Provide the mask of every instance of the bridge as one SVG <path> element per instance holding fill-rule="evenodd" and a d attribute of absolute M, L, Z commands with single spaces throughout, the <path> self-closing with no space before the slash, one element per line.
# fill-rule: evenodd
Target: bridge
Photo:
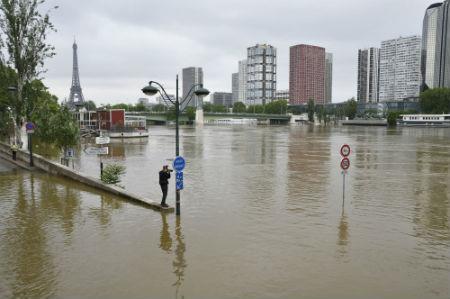
<path fill-rule="evenodd" d="M 256 119 L 258 123 L 277 124 L 288 124 L 292 116 L 283 114 L 271 114 L 237 113 L 226 113 L 208 112 L 204 112 L 204 119 L 205 123 L 216 120 L 223 119 L 231 119 L 229 118 L 238 119 Z M 127 112 L 128 115 L 145 116 L 148 123 L 163 124 L 173 120 L 167 118 L 167 112 Z M 184 114 L 180 114 L 180 122 L 184 123 L 188 122 L 188 117 Z"/>

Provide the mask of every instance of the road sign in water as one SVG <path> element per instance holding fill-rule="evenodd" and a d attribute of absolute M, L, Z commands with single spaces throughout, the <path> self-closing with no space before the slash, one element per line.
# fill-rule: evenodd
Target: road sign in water
<path fill-rule="evenodd" d="M 176 189 L 178 190 L 182 190 L 183 188 L 183 172 L 179 171 L 177 171 L 176 174 Z"/>
<path fill-rule="evenodd" d="M 173 164 L 173 168 L 177 171 L 182 171 L 185 167 L 185 159 L 183 157 L 179 156 L 178 156 L 174 159 Z"/>
<path fill-rule="evenodd" d="M 30 134 L 34 133 L 35 127 L 34 123 L 30 122 L 27 122 L 25 126 L 26 128 L 26 133 Z"/>

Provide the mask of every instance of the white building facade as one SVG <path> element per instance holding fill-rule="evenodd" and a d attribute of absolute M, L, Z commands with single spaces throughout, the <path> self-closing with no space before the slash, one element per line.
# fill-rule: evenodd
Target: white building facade
<path fill-rule="evenodd" d="M 384 41 L 381 43 L 380 56 L 379 87 L 379 102 L 392 101 L 401 101 L 407 98 L 413 98 L 419 96 L 422 81 L 421 76 L 421 48 L 422 40 L 420 36 L 408 36 Z"/>

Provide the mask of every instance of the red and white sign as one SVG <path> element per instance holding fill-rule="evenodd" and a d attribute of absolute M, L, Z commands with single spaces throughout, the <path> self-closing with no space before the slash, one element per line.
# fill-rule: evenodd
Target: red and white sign
<path fill-rule="evenodd" d="M 347 144 L 343 144 L 340 150 L 340 152 L 341 156 L 346 157 L 350 155 L 351 150 L 349 145 Z"/>
<path fill-rule="evenodd" d="M 350 160 L 346 157 L 344 157 L 341 161 L 340 165 L 343 170 L 347 170 L 350 166 Z"/>

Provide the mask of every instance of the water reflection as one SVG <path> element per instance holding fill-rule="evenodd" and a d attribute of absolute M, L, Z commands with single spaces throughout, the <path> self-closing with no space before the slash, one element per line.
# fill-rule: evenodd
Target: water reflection
<path fill-rule="evenodd" d="M 338 227 L 338 238 L 337 242 L 338 248 L 338 253 L 341 257 L 346 256 L 347 252 L 347 249 L 349 241 L 349 229 L 348 220 L 344 210 L 343 208 Z"/>
<path fill-rule="evenodd" d="M 169 230 L 169 226 L 167 220 L 167 214 L 163 212 L 161 214 L 162 225 L 161 228 L 160 239 L 160 243 L 159 247 L 164 251 L 167 253 L 171 253 L 172 243 L 172 239 Z"/>
<path fill-rule="evenodd" d="M 3 259 L 8 261 L 9 269 L 10 273 L 8 282 L 13 297 L 29 298 L 34 297 L 39 298 L 48 297 L 54 294 L 57 284 L 57 273 L 55 266 L 54 258 L 47 243 L 48 239 L 47 231 L 49 218 L 46 216 L 40 200 L 36 200 L 36 187 L 34 175 L 30 175 L 28 179 L 21 176 L 13 183 L 17 183 L 17 199 L 6 224 L 5 233 L 1 246 Z"/>
<path fill-rule="evenodd" d="M 173 284 L 176 288 L 176 298 L 178 298 L 179 290 L 184 280 L 184 272 L 187 266 L 187 263 L 184 256 L 186 249 L 186 245 L 184 241 L 184 235 L 182 234 L 181 217 L 177 216 L 176 218 L 175 241 L 176 239 L 175 258 L 173 264 L 174 273 L 176 277 L 175 283 Z"/>

